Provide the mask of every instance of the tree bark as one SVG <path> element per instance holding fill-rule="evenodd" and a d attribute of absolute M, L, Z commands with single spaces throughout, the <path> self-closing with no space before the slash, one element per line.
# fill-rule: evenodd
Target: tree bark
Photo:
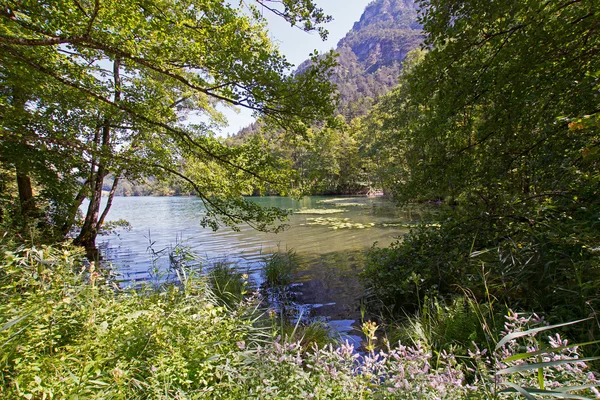
<path fill-rule="evenodd" d="M 16 177 L 18 189 L 20 206 L 21 210 L 21 214 L 25 221 L 36 216 L 37 216 L 37 211 L 30 177 L 28 173 L 16 166 Z"/>
<path fill-rule="evenodd" d="M 87 211 L 85 220 L 80 233 L 74 242 L 86 248 L 89 256 L 95 256 L 97 253 L 95 242 L 98 234 L 98 230 L 101 224 L 100 219 L 100 213 L 102 194 L 102 190 L 104 179 L 109 172 L 107 167 L 111 154 L 110 142 L 111 140 L 111 119 L 106 117 L 103 122 L 100 155 L 92 160 L 92 174 L 95 178 L 91 180 L 91 190 L 90 203 Z M 113 76 L 115 88 L 113 99 L 115 103 L 119 102 L 121 98 L 121 92 L 120 67 L 121 63 L 120 58 L 116 58 L 113 64 Z M 112 194 L 102 215 L 102 221 L 110 208 L 114 194 L 114 190 L 110 189 Z M 97 167 L 95 175 L 93 170 Z M 115 185 L 112 189 L 116 189 Z"/>
<path fill-rule="evenodd" d="M 107 200 L 107 203 L 104 210 L 97 223 L 96 230 L 98 231 L 101 227 L 112 205 L 113 200 L 118 184 L 120 177 L 120 175 L 115 175 L 115 176 L 112 187 Z"/>
<path fill-rule="evenodd" d="M 37 211 L 30 177 L 28 167 L 28 161 L 27 157 L 22 157 L 15 165 L 16 178 L 18 189 L 21 215 L 25 221 L 36 216 L 37 216 Z M 22 114 L 20 118 L 23 126 L 27 123 L 25 115 L 26 115 L 25 107 L 26 101 L 26 97 L 21 88 L 17 85 L 12 87 L 12 106 Z"/>
<path fill-rule="evenodd" d="M 76 244 L 83 246 L 89 251 L 95 248 L 95 242 L 97 235 L 97 224 L 99 217 L 99 213 L 102 195 L 103 182 L 107 172 L 105 166 L 105 161 L 101 157 L 96 171 L 95 178 L 92 182 L 90 202 L 86 214 L 85 220 L 80 233 L 75 240 Z M 102 147 L 103 153 L 108 149 L 110 138 L 110 122 L 107 118 L 102 129 Z"/>
<path fill-rule="evenodd" d="M 77 212 L 83 201 L 87 196 L 88 187 L 91 181 L 88 178 L 83 184 L 81 188 L 70 207 L 68 213 L 67 218 L 64 224 L 61 228 L 61 233 L 65 236 L 70 232 L 75 222 L 75 219 L 77 215 Z"/>

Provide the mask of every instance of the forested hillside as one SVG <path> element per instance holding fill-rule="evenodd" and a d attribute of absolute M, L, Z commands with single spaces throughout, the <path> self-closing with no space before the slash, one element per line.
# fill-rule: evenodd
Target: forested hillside
<path fill-rule="evenodd" d="M 408 53 L 418 47 L 422 40 L 422 29 L 417 20 L 417 7 L 413 0 L 377 0 L 368 5 L 359 21 L 355 23 L 353 28 L 338 44 L 337 49 L 339 66 L 335 68 L 332 80 L 337 86 L 340 97 L 340 112 L 348 120 L 366 113 L 378 97 L 386 93 L 397 84 L 402 64 Z"/>
<path fill-rule="evenodd" d="M 419 48 L 423 38 L 423 31 L 418 19 L 418 4 L 411 0 L 375 0 L 367 6 L 360 19 L 338 44 L 336 49 L 337 65 L 332 69 L 330 81 L 336 85 L 338 98 L 337 113 L 337 124 L 333 126 L 313 125 L 307 136 L 295 136 L 292 141 L 283 141 L 280 137 L 286 134 L 281 131 L 262 132 L 262 127 L 259 121 L 244 129 L 229 142 L 237 144 L 263 137 L 274 153 L 287 159 L 298 173 L 300 180 L 304 185 L 304 193 L 321 194 L 352 194 L 365 193 L 373 189 L 385 189 L 380 169 L 379 150 L 373 144 L 371 132 L 364 129 L 362 119 L 379 99 L 397 85 L 404 62 L 411 51 Z M 314 61 L 308 60 L 299 66 L 297 74 L 305 71 Z"/>
<path fill-rule="evenodd" d="M 268 143 L 259 146 L 269 146 L 274 154 L 285 157 L 297 171 L 295 187 L 301 187 L 302 193 L 365 193 L 372 187 L 381 188 L 381 182 L 371 173 L 372 163 L 364 150 L 370 152 L 358 138 L 351 127 L 358 123 L 357 117 L 365 116 L 379 98 L 397 85 L 402 64 L 409 52 L 419 47 L 423 39 L 422 28 L 418 21 L 418 6 L 414 0 L 375 0 L 367 6 L 360 19 L 338 44 L 335 50 L 337 65 L 330 70 L 329 82 L 337 87 L 336 94 L 339 100 L 337 107 L 337 128 L 327 131 L 317 139 L 312 135 L 297 138 L 286 148 L 278 138 L 284 133 L 280 128 L 266 133 L 260 120 L 243 129 L 229 141 L 229 145 L 238 145 L 265 138 Z M 192 192 L 176 180 L 158 182 L 152 178 L 146 177 L 131 181 L 124 181 L 117 186 L 116 195 L 179 195 Z M 315 60 L 307 60 L 296 69 L 296 75 L 301 75 L 315 64 Z M 110 191 L 112 179 L 106 179 L 104 186 L 106 192 Z M 321 132 L 322 122 L 312 126 L 317 132 Z M 256 194 L 258 190 L 251 189 L 244 194 Z M 271 189 L 268 193 L 279 194 Z"/>

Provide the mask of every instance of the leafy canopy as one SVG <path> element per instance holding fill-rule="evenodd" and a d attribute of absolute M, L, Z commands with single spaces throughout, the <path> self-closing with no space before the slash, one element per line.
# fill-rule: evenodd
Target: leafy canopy
<path fill-rule="evenodd" d="M 256 12 L 247 14 L 224 1 L 186 0 L 93 0 L 23 1 L 1 0 L 0 5 L 0 106 L 5 117 L 1 129 L 0 157 L 9 165 L 32 175 L 49 194 L 47 199 L 72 210 L 79 183 L 100 171 L 132 177 L 171 174 L 179 177 L 204 200 L 209 211 L 206 223 L 214 227 L 221 223 L 233 225 L 242 221 L 260 221 L 261 228 L 283 215 L 280 211 L 258 209 L 240 197 L 251 187 L 285 192 L 293 176 L 285 164 L 265 154 L 259 142 L 237 147 L 226 146 L 211 133 L 225 121 L 216 108 L 219 104 L 249 108 L 273 126 L 303 135 L 310 122 L 329 118 L 335 106 L 331 100 L 332 85 L 327 79 L 333 57 L 314 57 L 314 64 L 300 75 L 289 74 L 291 66 L 268 39 L 263 21 Z M 296 25 L 301 24 L 306 31 L 329 19 L 311 0 L 289 0 L 271 9 Z M 106 135 L 100 141 L 98 134 L 103 128 Z M 69 219 L 71 214 L 63 209 L 63 218 Z"/>

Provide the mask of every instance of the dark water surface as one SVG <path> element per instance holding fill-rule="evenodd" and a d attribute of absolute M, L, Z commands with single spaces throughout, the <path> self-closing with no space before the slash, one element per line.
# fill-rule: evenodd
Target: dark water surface
<path fill-rule="evenodd" d="M 418 221 L 421 217 L 418 212 L 396 209 L 390 202 L 380 198 L 354 197 L 307 197 L 299 201 L 282 197 L 265 197 L 251 199 L 264 206 L 277 207 L 294 210 L 287 223 L 289 228 L 277 234 L 259 232 L 246 225 L 241 225 L 239 233 L 225 227 L 215 232 L 210 229 L 201 227 L 200 221 L 204 213 L 202 202 L 195 197 L 116 197 L 107 220 L 126 219 L 132 226 L 132 230 L 99 237 L 98 242 L 104 254 L 125 281 L 133 282 L 151 279 L 152 262 L 149 251 L 150 243 L 155 251 L 174 247 L 178 244 L 186 246 L 210 262 L 225 259 L 249 274 L 258 286 L 263 279 L 261 270 L 265 256 L 275 252 L 293 249 L 299 257 L 301 266 L 295 277 L 298 302 L 304 305 L 311 316 L 325 318 L 338 331 L 350 334 L 360 316 L 359 301 L 363 291 L 358 275 L 363 267 L 364 253 L 376 242 L 383 248 L 407 231 L 398 224 Z M 154 263 L 164 270 L 169 263 L 166 256 Z"/>

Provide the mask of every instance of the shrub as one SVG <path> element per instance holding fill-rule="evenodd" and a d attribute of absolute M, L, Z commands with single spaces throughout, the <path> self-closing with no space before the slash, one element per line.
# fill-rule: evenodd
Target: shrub
<path fill-rule="evenodd" d="M 448 220 L 440 225 L 421 224 L 410 231 L 401 241 L 397 241 L 388 248 L 372 248 L 368 255 L 365 269 L 362 274 L 367 286 L 367 300 L 371 308 L 380 308 L 385 304 L 385 311 L 393 315 L 402 315 L 407 312 L 413 312 L 419 309 L 425 296 L 432 297 L 457 293 L 457 284 L 471 286 L 479 280 L 479 268 L 470 263 L 470 252 L 475 243 L 484 246 L 490 242 L 488 230 L 481 230 L 476 226 L 467 227 L 455 220 Z"/>
<path fill-rule="evenodd" d="M 187 399 L 374 399 L 378 398 L 419 399 L 498 398 L 504 390 L 523 389 L 539 381 L 539 363 L 524 365 L 528 358 L 542 357 L 544 374 L 543 388 L 557 390 L 557 386 L 580 385 L 569 391 L 584 395 L 595 388 L 584 385 L 597 385 L 596 375 L 587 372 L 584 359 L 580 359 L 577 349 L 567 346 L 562 339 L 555 337 L 553 350 L 535 346 L 530 336 L 538 332 L 530 330 L 498 347 L 496 352 L 474 351 L 472 355 L 478 366 L 476 380 L 468 384 L 465 377 L 466 370 L 451 353 L 434 351 L 418 340 L 411 346 L 396 345 L 359 354 L 348 344 L 319 346 L 293 341 L 269 340 L 269 329 L 257 329 L 254 323 L 261 320 L 253 298 L 242 300 L 236 308 L 220 306 L 205 277 L 189 274 L 178 284 L 147 285 L 135 290 L 121 289 L 84 259 L 80 249 L 61 247 L 22 248 L 0 254 L 0 397 L 5 398 Z M 530 321 L 511 314 L 506 332 L 522 331 Z M 520 365 L 516 372 L 507 371 L 508 363 Z"/>
<path fill-rule="evenodd" d="M 592 207 L 585 208 L 573 206 L 561 208 L 543 202 L 533 211 L 526 208 L 510 209 L 495 213 L 459 210 L 439 225 L 420 225 L 389 248 L 370 250 L 363 275 L 371 304 L 385 304 L 385 311 L 397 316 L 419 310 L 425 296 L 446 298 L 460 292 L 459 288 L 470 291 L 479 302 L 492 299 L 518 309 L 536 309 L 559 321 L 584 316 L 597 306 L 600 283 L 600 262 L 599 239 L 596 226 L 600 210 Z"/>
<path fill-rule="evenodd" d="M 233 352 L 240 351 L 237 343 L 251 341 L 252 324 L 239 312 L 230 312 L 218 305 L 204 280 L 192 276 L 181 285 L 165 285 L 159 290 L 149 286 L 139 290 L 119 290 L 84 260 L 79 249 L 43 247 L 5 253 L 1 262 L 0 344 L 2 348 L 0 381 L 6 398 L 69 398 L 75 396 L 90 398 L 158 398 L 193 397 L 211 389 L 224 378 L 218 368 Z"/>

